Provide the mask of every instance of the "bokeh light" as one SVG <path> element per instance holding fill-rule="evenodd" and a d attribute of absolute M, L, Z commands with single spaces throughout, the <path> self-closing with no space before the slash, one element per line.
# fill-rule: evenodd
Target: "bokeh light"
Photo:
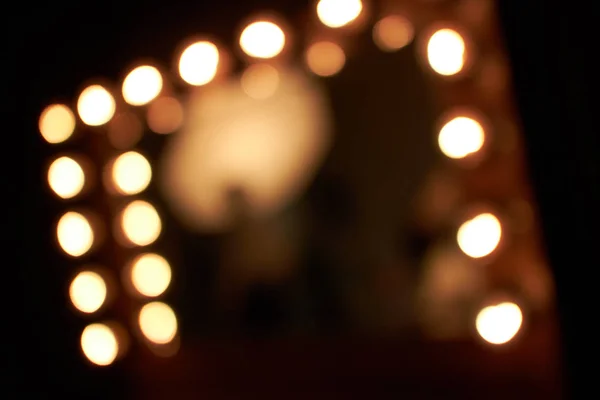
<path fill-rule="evenodd" d="M 492 253 L 497 247 L 500 241 L 502 233 L 502 228 L 499 220 L 493 214 L 487 213 L 483 213 L 463 223 L 458 230 L 457 235 L 457 241 L 460 248 L 465 254 L 473 258 L 479 258 L 484 257 Z"/>
<path fill-rule="evenodd" d="M 111 328 L 104 324 L 96 323 L 87 326 L 83 331 L 81 337 L 81 347 L 85 356 L 93 363 L 100 366 L 107 366 L 113 363 L 117 356 L 119 351 L 119 344 L 116 336 Z"/>
<path fill-rule="evenodd" d="M 363 5 L 361 0 L 320 0 L 317 5 L 317 14 L 320 21 L 325 25 L 332 28 L 338 28 L 347 25 L 356 19 L 361 13 L 363 9 Z"/>
<path fill-rule="evenodd" d="M 107 294 L 107 287 L 103 278 L 97 273 L 90 271 L 82 271 L 73 280 L 69 289 L 69 294 L 71 301 L 76 308 L 82 312 L 87 313 L 92 313 L 98 310 L 105 302 Z"/>
<path fill-rule="evenodd" d="M 159 236 L 162 229 L 162 225 L 161 220 L 155 208 L 150 203 L 140 200 L 135 200 L 125 207 L 121 216 L 121 227 L 127 239 L 133 244 L 139 246 L 146 246 L 154 242 Z"/>
<path fill-rule="evenodd" d="M 132 262 L 131 277 L 131 281 L 135 289 L 141 294 L 148 297 L 155 297 L 161 295 L 169 286 L 171 279 L 171 269 L 169 264 L 165 258 L 157 254 L 151 253 L 147 253 L 139 256 Z"/>
<path fill-rule="evenodd" d="M 522 312 L 518 305 L 510 302 L 504 302 L 497 305 L 484 307 L 478 314 L 476 318 L 476 328 L 480 336 L 489 343 L 498 345 L 506 343 L 513 339 L 520 329 L 523 321 L 523 317 Z"/>
<path fill-rule="evenodd" d="M 45 108 L 40 117 L 38 125 L 42 137 L 50 144 L 57 144 L 66 141 L 74 132 L 76 123 L 74 115 L 70 108 L 62 104 L 54 104 Z"/>
<path fill-rule="evenodd" d="M 429 38 L 427 46 L 427 56 L 429 64 L 434 71 L 440 75 L 449 76 L 459 73 L 463 68 L 465 64 L 466 48 L 465 42 L 462 36 L 454 30 L 445 28 L 437 31 Z"/>
<path fill-rule="evenodd" d="M 60 219 L 57 225 L 57 237 L 59 244 L 65 253 L 74 257 L 78 257 L 83 255 L 89 251 L 93 244 L 94 240 L 94 234 L 91 226 L 88 220 L 82 215 L 76 212 L 71 211 L 64 214 Z"/>
<path fill-rule="evenodd" d="M 138 143 L 142 137 L 143 133 L 143 128 L 142 123 L 137 115 L 132 112 L 124 112 L 119 114 L 108 123 L 107 136 L 108 140 L 113 147 L 121 150 L 130 149 Z"/>
<path fill-rule="evenodd" d="M 139 106 L 144 105 L 156 98 L 162 89 L 163 81 L 161 74 L 155 67 L 147 65 L 143 65 L 132 70 L 126 77 L 122 86 L 122 92 L 124 100 L 129 104 L 135 106 Z"/>
<path fill-rule="evenodd" d="M 152 177 L 152 169 L 150 164 L 144 156 L 137 152 L 133 151 L 129 151 L 119 156 L 114 162 L 112 168 L 112 178 L 115 186 L 119 193 L 126 195 L 131 195 L 139 193 L 146 189 L 150 182 Z"/>
<path fill-rule="evenodd" d="M 164 134 L 172 133 L 180 128 L 183 122 L 184 115 L 182 106 L 176 98 L 170 97 L 161 97 L 152 102 L 148 107 L 147 116 L 147 122 L 150 129 L 155 133 Z"/>
<path fill-rule="evenodd" d="M 167 304 L 160 302 L 152 302 L 143 306 L 140 311 L 138 320 L 140 328 L 144 336 L 153 343 L 160 344 L 165 344 L 170 342 L 175 338 L 178 328 L 177 319 L 175 313 Z"/>
<path fill-rule="evenodd" d="M 103 87 L 99 85 L 92 85 L 83 90 L 78 99 L 77 106 L 78 113 L 81 119 L 86 125 L 93 126 L 99 126 L 108 122 L 114 115 L 116 107 L 115 101 L 112 95 Z"/>
<path fill-rule="evenodd" d="M 79 163 L 71 158 L 64 156 L 66 157 L 61 157 L 52 162 L 48 170 L 48 177 L 47 177 L 50 188 L 60 197 L 64 199 L 69 199 L 74 197 L 80 193 L 84 186 L 85 182 L 85 175 L 83 170 Z"/>
<path fill-rule="evenodd" d="M 279 84 L 279 73 L 275 67 L 267 64 L 253 64 L 246 69 L 242 75 L 240 82 L 243 90 L 248 96 L 258 100 L 268 98 L 276 92 Z"/>
<path fill-rule="evenodd" d="M 311 45 L 305 54 L 306 62 L 311 71 L 317 75 L 324 77 L 329 77 L 338 73 L 343 67 L 345 63 L 345 55 L 342 49 L 336 44 L 332 42 L 323 41 Z"/>
<path fill-rule="evenodd" d="M 406 46 L 411 43 L 414 37 L 414 29 L 411 23 L 406 18 L 396 15 L 393 15 L 386 17 L 377 22 L 373 29 L 373 39 L 376 45 L 382 50 L 388 52 L 396 51 Z"/>
<path fill-rule="evenodd" d="M 280 54 L 284 47 L 286 42 L 284 32 L 279 26 L 272 22 L 266 21 L 258 21 L 250 24 L 242 31 L 239 42 L 242 49 L 246 54 L 252 57 L 265 59 L 272 58 Z"/>
<path fill-rule="evenodd" d="M 485 138 L 484 130 L 480 123 L 471 118 L 462 116 L 454 118 L 445 124 L 441 129 L 438 138 L 438 143 L 441 150 L 447 157 L 454 159 L 459 159 L 467 156 L 480 150 L 484 144 Z"/>
<path fill-rule="evenodd" d="M 199 41 L 187 47 L 182 53 L 179 60 L 179 73 L 182 79 L 187 83 L 191 85 L 198 86 L 204 85 L 213 80 L 217 72 L 220 58 L 217 46 L 210 42 L 206 41 Z"/>

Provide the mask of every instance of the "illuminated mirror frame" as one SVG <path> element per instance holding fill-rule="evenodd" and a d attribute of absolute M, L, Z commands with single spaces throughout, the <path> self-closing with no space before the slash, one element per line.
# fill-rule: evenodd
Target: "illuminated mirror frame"
<path fill-rule="evenodd" d="M 220 43 L 205 35 L 186 44 L 197 43 L 193 50 L 180 51 L 170 71 L 153 62 L 136 62 L 131 68 L 147 65 L 142 72 L 159 79 L 154 86 L 140 84 L 135 75 L 124 74 L 125 86 L 119 87 L 101 80 L 89 81 L 75 101 L 58 106 L 54 104 L 42 111 L 39 125 L 42 136 L 57 152 L 49 164 L 66 154 L 77 160 L 86 178 L 80 187 L 63 189 L 69 196 L 55 195 L 65 206 L 65 213 L 57 217 L 57 221 L 71 211 L 85 217 L 93 231 L 92 243 L 65 255 L 65 259 L 75 260 L 79 267 L 77 271 L 102 271 L 101 275 L 110 291 L 101 302 L 81 314 L 89 323 L 82 337 L 83 352 L 96 365 L 108 365 L 124 353 L 127 336 L 136 336 L 160 355 L 173 355 L 179 345 L 176 314 L 161 299 L 168 287 L 148 296 L 141 294 L 129 277 L 136 261 L 141 254 L 159 252 L 152 246 L 160 237 L 160 212 L 143 194 L 152 176 L 140 185 L 124 181 L 116 185 L 111 184 L 112 169 L 117 162 L 113 154 L 137 150 L 132 145 L 142 136 L 145 125 L 153 126 L 156 134 L 167 134 L 178 126 L 159 128 L 160 122 L 148 115 L 156 101 L 170 102 L 170 106 L 180 114 L 185 112 L 178 100 L 182 93 L 228 77 L 235 53 L 249 65 L 259 62 L 277 67 L 278 63 L 305 62 L 305 50 L 295 53 L 287 39 L 285 21 L 271 13 L 252 16 L 249 23 L 268 15 L 267 20 L 277 25 L 262 24 L 269 37 L 285 37 L 274 51 L 262 49 L 248 50 L 247 43 L 252 32 L 242 33 L 240 42 L 230 44 L 238 50 L 230 51 Z M 344 49 L 343 39 L 362 29 L 374 29 L 375 41 L 383 51 L 406 51 L 402 42 L 397 49 L 386 48 L 378 34 L 384 17 L 395 16 L 397 21 L 409 21 L 405 33 L 416 43 L 417 57 L 426 72 L 439 104 L 446 111 L 438 117 L 438 134 L 455 117 L 470 118 L 480 124 L 484 140 L 468 151 L 447 148 L 441 150 L 447 157 L 447 167 L 456 170 L 469 200 L 456 211 L 465 213 L 462 222 L 457 222 L 457 232 L 464 230 L 460 225 L 480 214 L 493 213 L 492 225 L 499 223 L 501 229 L 490 251 L 479 254 L 461 243 L 461 249 L 473 258 L 482 259 L 490 282 L 502 282 L 507 275 L 515 274 L 529 280 L 532 272 L 516 270 L 532 264 L 545 266 L 536 214 L 526 179 L 526 168 L 510 86 L 509 66 L 499 38 L 493 0 L 423 1 L 406 2 L 393 7 L 374 1 L 364 1 L 357 17 L 344 25 L 339 14 L 325 24 L 319 22 L 329 1 L 322 0 L 315 9 L 308 34 L 320 33 Z M 518 296 L 514 293 L 491 290 L 489 300 L 480 308 L 489 314 L 489 306 L 515 302 L 525 327 L 530 313 L 548 313 L 551 305 L 541 296 Z M 446 47 L 449 59 L 457 37 L 462 38 L 465 51 L 462 67 L 443 66 L 444 56 L 428 62 L 429 45 Z M 139 215 L 155 219 L 159 227 L 155 233 L 142 232 L 126 234 L 118 226 L 118 221 Z M 174 331 L 148 335 L 140 320 L 152 320 L 152 310 L 175 321 Z M 111 266 L 97 269 L 94 256 L 112 234 L 116 256 L 99 261 Z M 210 64 L 203 73 L 180 65 L 180 55 L 185 53 L 188 61 L 199 57 Z M 115 353 L 105 357 L 94 353 L 94 346 L 84 347 L 94 338 Z M 65 153 L 63 143 L 82 143 L 80 150 Z M 450 41 L 431 44 L 432 35 L 443 32 Z M 441 142 L 454 143 L 452 130 L 448 128 L 444 137 L 436 137 Z M 103 192 L 102 200 L 88 195 L 90 185 Z M 487 183 L 499 173 L 505 174 L 500 184 L 492 187 Z M 134 108 L 143 109 L 147 117 L 145 124 L 132 112 Z M 95 167 L 103 171 L 104 182 L 93 181 Z M 165 257 L 169 279 L 177 274 L 176 266 L 171 266 Z M 83 227 L 72 225 L 71 234 L 80 239 Z M 489 337 L 479 329 L 481 336 L 490 343 L 500 343 L 501 339 Z M 133 86 L 143 91 L 134 96 L 125 92 Z M 120 287 L 130 296 L 115 296 L 116 287 Z M 119 248 L 133 249 L 132 256 L 119 252 Z M 321 74 L 323 79 L 338 72 L 334 69 Z M 47 117 L 53 112 L 60 114 L 54 122 Z M 111 215 L 112 220 L 97 218 L 102 213 Z M 481 314 L 473 324 L 474 328 L 484 319 Z M 141 206 L 133 212 L 127 206 L 132 204 Z M 489 206 L 489 199 L 503 207 Z M 101 314 L 107 308 L 113 309 L 113 313 Z M 106 135 L 94 135 L 92 131 L 102 131 Z M 131 137 L 120 136 L 118 132 L 127 132 Z M 494 258 L 485 259 L 493 250 Z M 344 58 L 360 56 L 348 53 Z"/>

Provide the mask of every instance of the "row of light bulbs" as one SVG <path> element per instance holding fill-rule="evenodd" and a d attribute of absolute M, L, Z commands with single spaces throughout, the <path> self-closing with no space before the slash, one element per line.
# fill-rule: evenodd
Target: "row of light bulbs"
<path fill-rule="evenodd" d="M 484 146 L 485 134 L 482 124 L 469 116 L 460 113 L 445 121 L 438 135 L 438 143 L 442 152 L 451 159 L 464 158 L 476 153 Z M 427 40 L 427 61 L 433 71 L 442 76 L 452 76 L 461 73 L 465 67 L 466 47 L 464 38 L 455 30 L 444 28 L 434 32 Z M 141 247 L 151 245 L 160 236 L 161 220 L 156 210 L 150 203 L 135 199 L 121 211 L 117 223 L 130 245 Z M 221 51 L 211 41 L 199 41 L 188 46 L 180 55 L 178 66 L 180 78 L 190 86 L 203 86 L 214 80 L 219 69 Z M 473 258 L 486 257 L 496 249 L 500 241 L 502 229 L 499 219 L 490 213 L 483 213 L 463 223 L 457 231 L 457 242 L 463 252 Z M 128 196 L 142 193 L 151 182 L 152 168 L 147 159 L 138 152 L 130 151 L 120 155 L 110 165 L 111 172 L 108 186 L 121 195 Z M 286 43 L 284 31 L 274 21 L 260 20 L 248 24 L 240 34 L 239 45 L 246 55 L 258 60 L 272 59 L 282 52 Z M 159 296 L 167 289 L 171 276 L 170 266 L 164 258 L 154 253 L 146 253 L 138 256 L 132 264 L 130 279 L 139 294 L 150 298 Z M 522 317 L 518 306 L 507 303 L 490 308 L 484 308 L 477 318 L 477 328 L 484 339 L 492 343 L 504 343 L 514 336 L 520 327 Z M 146 105 L 157 99 L 163 89 L 163 76 L 155 66 L 143 65 L 132 70 L 122 82 L 122 97 L 127 104 L 138 107 Z M 91 250 L 95 240 L 91 222 L 83 214 L 71 211 L 63 215 L 57 226 L 58 241 L 65 252 L 74 257 L 80 257 Z M 104 87 L 95 83 L 80 93 L 77 103 L 77 113 L 82 123 L 92 127 L 105 125 L 114 117 L 116 109 L 115 97 Z M 176 316 L 166 303 L 152 302 L 142 307 L 138 320 L 141 330 L 149 340 L 155 343 L 167 343 L 175 337 L 177 329 Z M 85 186 L 84 167 L 74 158 L 64 156 L 55 160 L 48 170 L 48 181 L 53 191 L 62 199 L 72 199 L 81 193 Z M 92 324 L 83 331 L 81 342 L 84 354 L 97 365 L 107 365 L 113 362 L 119 352 L 115 333 L 108 325 Z M 100 275 L 92 271 L 83 271 L 73 280 L 69 294 L 74 304 L 81 312 L 92 313 L 100 309 L 106 298 L 106 284 Z M 43 138 L 50 144 L 63 143 L 73 135 L 76 123 L 74 112 L 65 104 L 55 104 L 46 108 L 40 117 L 39 128 Z M 374 41 L 383 51 L 397 51 L 413 41 L 414 31 L 410 22 L 401 15 L 390 15 L 377 22 L 373 30 Z M 336 43 L 324 41 L 311 44 L 305 54 L 305 63 L 314 74 L 325 77 L 337 74 L 345 63 L 345 51 Z M 336 29 L 350 24 L 360 16 L 363 9 L 361 0 L 319 0 L 316 9 L 318 18 L 326 26 Z M 255 98 L 266 97 L 269 91 L 252 90 L 250 77 L 258 68 L 276 74 L 276 67 L 259 62 L 250 66 L 240 80 L 247 93 Z M 512 328 L 502 330 L 486 328 L 493 316 L 510 315 L 512 319 Z M 150 325 L 157 329 L 158 334 L 153 334 Z M 161 318 L 172 323 L 157 323 Z M 171 123 L 173 132 L 178 125 Z"/>

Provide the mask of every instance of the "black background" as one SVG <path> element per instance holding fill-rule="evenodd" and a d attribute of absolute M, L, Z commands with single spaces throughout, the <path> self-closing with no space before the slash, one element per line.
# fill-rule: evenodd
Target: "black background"
<path fill-rule="evenodd" d="M 8 300 L 3 306 L 2 328 L 11 338 L 3 343 L 3 377 L 18 385 L 17 399 L 33 392 L 46 397 L 61 393 L 81 398 L 91 388 L 96 397 L 121 397 L 125 386 L 117 368 L 94 374 L 79 361 L 77 332 L 69 329 L 73 323 L 63 297 L 64 283 L 53 268 L 52 241 L 42 233 L 51 221 L 52 207 L 43 201 L 45 191 L 40 171 L 47 151 L 35 133 L 39 111 L 52 101 L 72 99 L 87 77 L 99 75 L 116 80 L 133 53 L 171 59 L 173 45 L 202 28 L 232 42 L 235 23 L 253 10 L 265 8 L 269 1 L 171 2 L 130 0 L 126 2 L 82 2 L 66 1 L 40 4 L 18 3 L 3 12 L 4 47 L 3 122 L 3 172 L 7 177 L 3 191 L 6 199 L 3 241 L 7 247 L 2 267 L 11 274 L 2 280 Z M 547 3 L 542 1 L 514 2 L 500 1 L 501 18 L 511 58 L 519 108 L 526 135 L 531 175 L 542 216 L 546 243 L 557 285 L 568 370 L 573 389 L 581 389 L 588 381 L 585 354 L 593 355 L 591 321 L 584 319 L 597 300 L 586 276 L 593 273 L 599 264 L 597 255 L 598 159 L 598 144 L 594 102 L 596 95 L 594 25 L 597 19 L 590 6 Z M 307 1 L 270 1 L 273 7 L 286 15 L 301 15 L 307 8 Z M 194 13 L 198 18 L 182 24 L 172 15 Z M 123 37 L 131 37 L 126 43 L 119 41 Z"/>

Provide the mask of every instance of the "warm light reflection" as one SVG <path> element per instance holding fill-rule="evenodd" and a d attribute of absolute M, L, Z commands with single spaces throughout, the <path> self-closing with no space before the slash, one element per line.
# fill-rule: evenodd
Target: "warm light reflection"
<path fill-rule="evenodd" d="M 115 101 L 112 95 L 103 87 L 99 85 L 92 85 L 83 90 L 78 99 L 77 107 L 78 113 L 81 119 L 86 125 L 93 126 L 99 126 L 108 122 L 114 115 L 116 107 Z"/>
<path fill-rule="evenodd" d="M 342 49 L 337 44 L 330 42 L 319 42 L 310 46 L 306 53 L 306 62 L 311 71 L 317 75 L 325 77 L 329 77 L 338 73 L 343 67 L 345 63 L 345 55 Z"/>
<path fill-rule="evenodd" d="M 219 61 L 219 52 L 217 47 L 213 43 L 206 41 L 200 41 L 189 46 L 183 51 L 179 61 L 179 73 L 182 79 L 187 83 L 191 85 L 198 86 L 204 85 L 213 80 L 217 72 Z"/>
<path fill-rule="evenodd" d="M 131 279 L 134 288 L 141 294 L 150 297 L 155 297 L 160 295 L 166 290 L 170 283 L 171 279 L 171 269 L 169 264 L 164 258 L 157 254 L 147 253 L 139 256 L 132 262 Z"/>
<path fill-rule="evenodd" d="M 442 29 L 435 32 L 430 38 L 427 45 L 427 55 L 430 66 L 436 72 L 441 75 L 448 76 L 457 74 L 463 69 L 465 62 L 465 58 L 466 46 L 463 37 L 457 32 L 451 29 Z"/>
<path fill-rule="evenodd" d="M 363 7 L 361 0 L 320 0 L 318 3 L 316 8 L 318 17 L 323 24 L 332 28 L 338 28 L 347 25 L 356 19 L 362 11 Z"/>
<path fill-rule="evenodd" d="M 142 137 L 143 131 L 142 123 L 136 114 L 129 112 L 125 112 L 119 114 L 109 122 L 107 129 L 107 138 L 111 145 L 117 149 L 123 150 L 131 148 L 137 144 Z"/>
<path fill-rule="evenodd" d="M 232 189 L 242 190 L 251 214 L 265 215 L 276 211 L 297 197 L 312 179 L 331 144 L 330 115 L 329 105 L 320 85 L 296 69 L 288 69 L 281 64 L 278 68 L 279 81 L 277 90 L 268 99 L 257 101 L 244 92 L 239 80 L 222 81 L 192 95 L 186 106 L 188 112 L 183 129 L 173 136 L 160 161 L 162 170 L 156 172 L 163 198 L 168 202 L 172 212 L 190 230 L 221 230 L 230 225 L 234 210 L 230 195 Z"/>
<path fill-rule="evenodd" d="M 95 323 L 87 326 L 83 331 L 81 337 L 81 347 L 86 357 L 93 363 L 100 366 L 106 366 L 112 364 L 118 355 L 119 345 L 115 334 L 112 329 L 105 325 L 99 323 Z"/>
<path fill-rule="evenodd" d="M 485 137 L 483 127 L 476 120 L 466 117 L 456 117 L 444 125 L 440 131 L 438 138 L 438 143 L 441 150 L 447 157 L 455 159 L 463 158 L 480 150 L 484 143 Z"/>
<path fill-rule="evenodd" d="M 154 133 L 165 134 L 171 133 L 179 129 L 182 125 L 184 116 L 182 107 L 180 103 L 177 99 L 170 97 L 160 97 L 150 104 L 147 114 L 147 122 L 149 127 Z"/>
<path fill-rule="evenodd" d="M 97 273 L 89 271 L 85 271 L 78 274 L 71 283 L 69 290 L 70 299 L 74 306 L 79 310 L 85 313 L 92 313 L 98 310 L 103 304 L 106 298 L 107 292 L 106 284 L 103 278 Z"/>
<path fill-rule="evenodd" d="M 67 140 L 73 134 L 75 127 L 75 117 L 73 113 L 66 105 L 60 104 L 54 104 L 45 108 L 40 117 L 38 125 L 41 135 L 48 143 L 55 144 L 61 143 Z"/>
<path fill-rule="evenodd" d="M 467 221 L 460 226 L 457 233 L 457 242 L 462 251 L 467 255 L 473 258 L 480 258 L 491 254 L 496 248 L 500 242 L 502 231 L 501 225 L 498 219 L 493 215 L 489 213 L 485 213 L 477 216 L 472 219 Z"/>
<path fill-rule="evenodd" d="M 162 89 L 163 81 L 161 74 L 154 66 L 144 65 L 133 69 L 126 77 L 122 86 L 122 92 L 124 100 L 130 105 L 139 106 L 144 105 L 156 98 Z"/>
<path fill-rule="evenodd" d="M 383 18 L 373 27 L 373 38 L 376 45 L 383 51 L 390 52 L 398 50 L 410 44 L 414 37 L 414 29 L 411 23 L 403 17 L 394 15 Z"/>
<path fill-rule="evenodd" d="M 177 331 L 177 319 L 174 312 L 167 304 L 160 302 L 153 302 L 143 306 L 140 312 L 138 321 L 142 332 L 147 339 L 156 344 L 165 344 L 170 342 L 175 338 Z"/>
<path fill-rule="evenodd" d="M 74 197 L 81 192 L 85 183 L 85 175 L 81 166 L 74 160 L 68 157 L 60 157 L 51 164 L 48 170 L 48 182 L 51 189 L 60 197 L 64 199 L 69 199 Z"/>
<path fill-rule="evenodd" d="M 240 81 L 242 88 L 247 95 L 255 99 L 266 99 L 274 94 L 279 84 L 279 74 L 276 68 L 267 64 L 255 64 L 248 67 L 244 72 Z"/>
<path fill-rule="evenodd" d="M 243 51 L 248 55 L 252 57 L 266 59 L 275 57 L 283 50 L 285 43 L 285 35 L 282 29 L 272 22 L 264 21 L 259 21 L 249 24 L 243 31 L 240 37 L 240 45 Z"/>
<path fill-rule="evenodd" d="M 89 251 L 93 244 L 94 240 L 94 236 L 92 228 L 88 220 L 81 214 L 74 212 L 66 212 L 60 219 L 57 225 L 57 238 L 60 245 L 64 252 L 74 257 L 79 257 Z"/>
<path fill-rule="evenodd" d="M 159 237 L 162 227 L 161 220 L 155 208 L 150 203 L 140 200 L 136 200 L 129 204 L 124 210 L 121 216 L 121 227 L 127 239 L 136 246 L 146 246 L 152 243 Z"/>
<path fill-rule="evenodd" d="M 112 169 L 112 178 L 116 188 L 121 194 L 127 195 L 131 195 L 139 193 L 146 189 L 150 182 L 152 177 L 152 169 L 147 159 L 139 153 L 134 151 L 129 151 L 119 156 L 114 162 Z"/>
<path fill-rule="evenodd" d="M 498 345 L 507 343 L 517 334 L 521 327 L 523 320 L 523 316 L 521 310 L 518 305 L 510 302 L 505 302 L 500 304 L 483 308 L 476 317 L 476 328 L 480 336 L 489 343 Z"/>

